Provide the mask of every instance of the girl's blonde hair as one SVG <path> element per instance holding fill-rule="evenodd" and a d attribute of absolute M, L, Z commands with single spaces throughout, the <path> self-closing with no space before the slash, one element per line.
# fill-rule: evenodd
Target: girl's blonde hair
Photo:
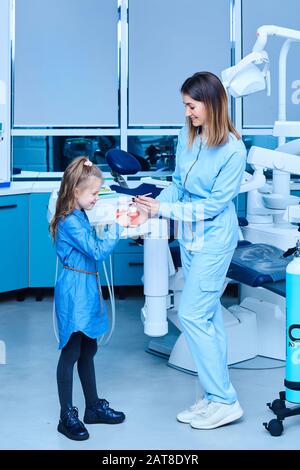
<path fill-rule="evenodd" d="M 75 207 L 75 189 L 85 184 L 88 178 L 93 176 L 98 178 L 102 181 L 103 177 L 99 168 L 90 162 L 86 156 L 80 156 L 73 160 L 66 169 L 63 175 L 58 195 L 55 214 L 50 224 L 50 231 L 53 238 L 55 241 L 58 223 L 61 218 L 65 217 L 73 211 Z"/>
<path fill-rule="evenodd" d="M 210 72 L 199 72 L 186 79 L 181 88 L 181 93 L 188 95 L 194 100 L 202 102 L 205 106 L 207 114 L 207 143 L 208 147 L 212 147 L 224 144 L 228 141 L 228 137 L 230 132 L 234 134 L 238 140 L 241 138 L 231 121 L 228 114 L 228 101 L 226 92 L 221 81 L 217 76 Z M 189 132 L 189 147 L 192 147 L 195 139 L 201 129 L 193 126 L 191 119 L 187 116 L 187 121 Z"/>

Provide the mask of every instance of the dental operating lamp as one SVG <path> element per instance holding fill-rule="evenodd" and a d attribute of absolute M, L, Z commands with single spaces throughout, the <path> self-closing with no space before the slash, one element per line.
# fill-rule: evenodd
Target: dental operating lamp
<path fill-rule="evenodd" d="M 270 82 L 269 60 L 267 52 L 264 49 L 266 45 L 268 36 L 278 36 L 286 39 L 281 48 L 279 59 L 279 96 L 278 119 L 275 123 L 273 134 L 279 137 L 279 146 L 285 143 L 285 136 L 300 137 L 300 122 L 292 122 L 286 121 L 286 68 L 287 56 L 291 44 L 300 40 L 300 31 L 273 25 L 265 25 L 257 28 L 257 39 L 254 45 L 251 53 L 246 56 L 237 64 L 224 70 L 221 75 L 224 86 L 230 95 L 236 98 L 242 97 L 260 91 L 267 90 L 268 97 L 271 91 Z"/>
<path fill-rule="evenodd" d="M 296 41 L 300 41 L 300 31 L 273 25 L 265 25 L 258 28 L 257 33 L 257 38 L 251 53 L 242 59 L 238 64 L 223 71 L 222 76 L 223 85 L 231 96 L 238 98 L 260 91 L 266 90 L 268 95 L 270 95 L 270 82 L 269 59 L 267 53 L 264 49 L 267 43 L 268 36 L 278 36 L 286 39 L 280 50 L 279 61 L 279 84 L 278 107 L 278 120 L 274 123 L 273 135 L 278 137 L 278 146 L 277 150 L 287 153 L 289 152 L 285 149 L 287 136 L 294 137 L 300 137 L 300 121 L 291 122 L 286 120 L 286 74 L 287 56 L 291 44 Z M 281 225 L 286 223 L 281 215 L 277 215 L 278 203 L 285 205 L 289 205 L 290 189 L 290 172 L 285 169 L 274 165 L 272 186 L 273 198 L 269 198 L 269 205 L 273 201 L 275 206 L 268 205 L 267 211 L 265 207 L 261 207 L 255 202 L 260 198 L 253 195 L 249 198 L 248 204 L 247 219 L 249 214 L 252 223 L 270 223 L 270 218 L 273 219 L 275 225 Z M 300 139 L 297 145 L 293 143 L 293 147 L 297 147 L 297 153 L 300 154 Z"/>
<path fill-rule="evenodd" d="M 267 89 L 267 94 L 270 95 L 270 81 L 269 60 L 267 52 L 264 49 L 266 45 L 268 36 L 277 36 L 287 38 L 281 49 L 279 63 L 279 119 L 285 120 L 285 112 L 286 106 L 285 93 L 286 71 L 286 59 L 290 44 L 294 41 L 300 41 L 300 31 L 273 25 L 265 25 L 258 28 L 257 33 L 257 39 L 253 47 L 252 52 L 243 58 L 238 64 L 226 69 L 222 73 L 222 80 L 225 87 L 230 95 L 236 98 L 245 96 L 262 90 Z M 259 65 L 264 65 L 260 69 Z"/>
<path fill-rule="evenodd" d="M 263 91 L 267 87 L 267 93 L 269 97 L 271 91 L 270 84 L 269 59 L 266 51 L 256 51 L 251 53 L 244 58 L 236 65 L 227 69 L 222 72 L 222 81 L 229 94 L 235 98 L 237 98 L 251 94 L 259 91 Z M 263 64 L 263 68 L 261 69 L 255 64 Z"/>

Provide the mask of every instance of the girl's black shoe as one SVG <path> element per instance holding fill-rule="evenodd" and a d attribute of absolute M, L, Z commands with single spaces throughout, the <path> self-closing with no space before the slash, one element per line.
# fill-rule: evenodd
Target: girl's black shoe
<path fill-rule="evenodd" d="M 98 399 L 96 403 L 92 405 L 87 406 L 85 412 L 84 419 L 84 423 L 89 424 L 105 423 L 108 424 L 117 424 L 123 422 L 125 419 L 125 414 L 120 411 L 116 411 L 109 407 L 109 402 L 104 399 Z"/>
<path fill-rule="evenodd" d="M 79 441 L 89 439 L 89 434 L 83 423 L 79 420 L 78 415 L 78 409 L 75 407 L 69 407 L 62 415 L 57 428 L 58 431 L 63 434 L 70 439 Z"/>

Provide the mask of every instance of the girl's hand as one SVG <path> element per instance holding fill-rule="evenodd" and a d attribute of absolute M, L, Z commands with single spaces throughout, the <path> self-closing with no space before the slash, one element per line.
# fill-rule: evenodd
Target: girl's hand
<path fill-rule="evenodd" d="M 156 216 L 159 210 L 160 204 L 161 203 L 157 200 L 149 197 L 143 196 L 138 196 L 134 198 L 134 201 L 139 209 L 145 211 L 148 215 L 148 217 L 152 217 Z"/>

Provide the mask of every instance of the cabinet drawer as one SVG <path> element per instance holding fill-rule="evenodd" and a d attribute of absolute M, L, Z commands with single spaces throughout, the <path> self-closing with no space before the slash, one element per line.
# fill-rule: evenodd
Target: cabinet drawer
<path fill-rule="evenodd" d="M 143 253 L 143 245 L 138 245 L 134 240 L 130 238 L 125 238 L 127 239 L 121 239 L 118 243 L 114 250 L 114 253 Z"/>
<path fill-rule="evenodd" d="M 129 285 L 142 285 L 143 267 L 143 254 L 130 254 L 115 254 L 113 259 L 114 271 L 114 283 L 116 286 Z"/>

